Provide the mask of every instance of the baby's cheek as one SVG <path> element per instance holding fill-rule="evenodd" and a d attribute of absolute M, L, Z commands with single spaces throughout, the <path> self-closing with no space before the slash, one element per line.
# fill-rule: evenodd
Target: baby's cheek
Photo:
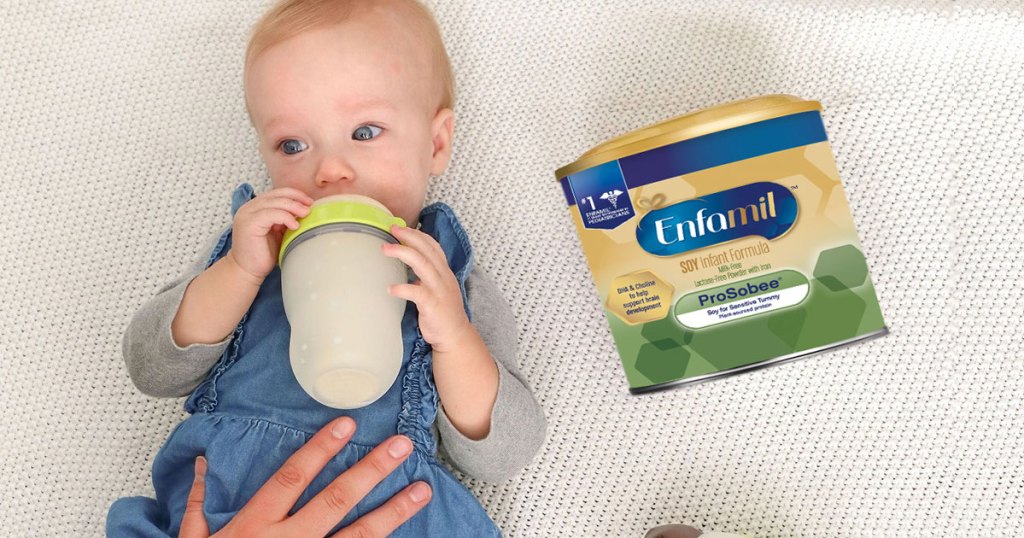
<path fill-rule="evenodd" d="M 302 172 L 292 167 L 287 167 L 280 164 L 268 164 L 267 167 L 271 180 L 272 188 L 276 189 L 288 187 L 289 188 L 294 188 L 307 193 L 308 189 L 306 183 L 300 180 Z"/>
<path fill-rule="evenodd" d="M 407 185 L 398 184 L 395 188 L 389 189 L 385 196 L 387 201 L 381 200 L 392 212 L 395 215 L 404 219 L 407 223 L 418 218 L 419 213 L 423 206 L 424 194 L 425 190 L 415 187 L 411 188 Z"/>

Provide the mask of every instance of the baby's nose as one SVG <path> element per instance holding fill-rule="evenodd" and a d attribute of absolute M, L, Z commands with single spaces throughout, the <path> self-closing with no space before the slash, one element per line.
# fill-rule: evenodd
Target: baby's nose
<path fill-rule="evenodd" d="M 315 182 L 318 187 L 324 187 L 332 183 L 351 181 L 355 180 L 355 171 L 349 162 L 341 156 L 329 156 L 325 157 L 318 168 Z"/>

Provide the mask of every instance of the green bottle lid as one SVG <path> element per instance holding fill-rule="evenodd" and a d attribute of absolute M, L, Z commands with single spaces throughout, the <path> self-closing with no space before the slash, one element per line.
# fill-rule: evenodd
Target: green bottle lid
<path fill-rule="evenodd" d="M 308 215 L 298 220 L 299 226 L 296 230 L 287 229 L 282 238 L 278 261 L 279 267 L 283 262 L 285 253 L 289 245 L 302 234 L 320 226 L 339 223 L 353 223 L 365 225 L 378 229 L 390 236 L 391 225 L 406 226 L 406 222 L 401 218 L 393 216 L 382 204 L 368 197 L 357 195 L 336 195 L 323 198 L 314 202 Z"/>

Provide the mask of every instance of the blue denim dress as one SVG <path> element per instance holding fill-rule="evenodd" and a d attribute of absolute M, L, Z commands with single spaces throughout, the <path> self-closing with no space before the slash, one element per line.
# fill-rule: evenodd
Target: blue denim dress
<path fill-rule="evenodd" d="M 390 390 L 373 404 L 356 410 L 339 410 L 323 406 L 304 392 L 294 377 L 289 362 L 290 328 L 283 307 L 279 266 L 266 277 L 250 309 L 240 321 L 224 354 L 186 401 L 185 408 L 192 415 L 177 425 L 156 457 L 152 469 L 156 499 L 138 497 L 120 498 L 110 506 L 106 529 L 108 536 L 177 536 L 192 482 L 195 457 L 204 454 L 208 461 L 204 510 L 211 533 L 224 527 L 270 476 L 319 429 L 338 416 L 349 415 L 358 423 L 353 439 L 333 458 L 302 495 L 290 513 L 296 512 L 335 478 L 387 438 L 399 432 L 411 438 L 414 448 L 410 457 L 363 499 L 328 535 L 368 513 L 414 481 L 423 480 L 434 490 L 431 501 L 391 535 L 399 537 L 489 537 L 502 535 L 473 494 L 436 460 L 437 449 L 431 427 L 439 410 L 439 398 L 433 381 L 431 348 L 420 335 L 416 305 L 409 301 L 402 320 L 404 355 L 398 378 Z M 465 281 L 472 267 L 472 251 L 466 234 L 449 206 L 436 202 L 421 210 L 421 230 L 438 240 L 459 283 L 469 316 Z M 254 196 L 252 186 L 244 182 L 233 192 L 231 214 Z M 230 249 L 231 229 L 219 239 L 206 265 L 210 266 Z"/>

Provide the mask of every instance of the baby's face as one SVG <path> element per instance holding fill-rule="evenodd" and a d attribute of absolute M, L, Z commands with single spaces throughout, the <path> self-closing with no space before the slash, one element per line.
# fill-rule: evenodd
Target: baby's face
<path fill-rule="evenodd" d="M 431 73 L 429 47 L 417 40 L 395 15 L 378 12 L 357 15 L 339 25 L 311 30 L 266 49 L 252 62 L 246 83 L 252 118 L 259 136 L 259 149 L 275 188 L 294 187 L 315 199 L 334 194 L 360 194 L 376 199 L 413 227 L 423 206 L 429 176 L 442 174 L 448 164 L 452 126 L 452 112 L 438 107 L 439 95 L 436 76 Z"/>

